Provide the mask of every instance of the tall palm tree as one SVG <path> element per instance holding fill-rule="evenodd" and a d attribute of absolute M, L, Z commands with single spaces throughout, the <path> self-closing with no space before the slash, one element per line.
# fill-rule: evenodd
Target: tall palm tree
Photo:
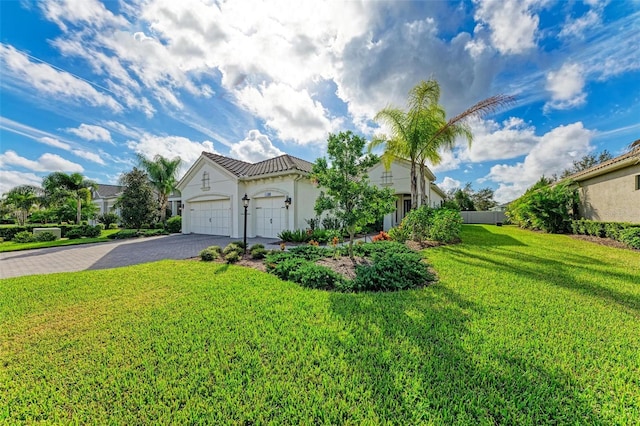
<path fill-rule="evenodd" d="M 77 203 L 76 212 L 76 223 L 80 225 L 82 218 L 82 203 L 91 203 L 91 190 L 97 188 L 97 184 L 91 180 L 85 178 L 82 174 L 78 173 L 67 174 L 63 172 L 54 172 L 43 178 L 43 187 L 49 198 L 56 200 L 62 200 L 69 197 L 74 197 Z"/>
<path fill-rule="evenodd" d="M 176 186 L 178 181 L 177 176 L 178 171 L 181 164 L 181 157 L 176 157 L 173 159 L 168 159 L 160 155 L 154 156 L 153 160 L 149 160 L 145 156 L 138 154 L 138 159 L 140 164 L 148 174 L 151 184 L 158 194 L 158 201 L 160 212 L 160 221 L 164 224 L 166 221 L 166 209 L 168 204 L 168 200 L 171 193 L 176 190 Z"/>
<path fill-rule="evenodd" d="M 447 121 L 445 109 L 438 104 L 440 96 L 439 83 L 433 79 L 419 82 L 409 93 L 408 109 L 406 112 L 397 108 L 388 107 L 380 111 L 374 119 L 387 125 L 391 130 L 390 138 L 384 135 L 375 137 L 371 143 L 370 148 L 385 144 L 385 150 L 382 157 L 386 168 L 397 157 L 409 160 L 411 164 L 411 196 L 412 208 L 416 208 L 418 204 L 417 168 L 419 171 L 421 192 L 420 204 L 426 203 L 426 160 L 436 165 L 441 162 L 441 149 L 452 150 L 458 137 L 463 137 L 471 144 L 473 137 L 468 121 L 472 118 L 481 117 L 515 101 L 512 96 L 496 95 L 481 101 Z"/>

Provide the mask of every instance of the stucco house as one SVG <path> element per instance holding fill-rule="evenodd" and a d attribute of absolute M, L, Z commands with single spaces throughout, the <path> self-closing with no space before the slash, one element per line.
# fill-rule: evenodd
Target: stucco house
<path fill-rule="evenodd" d="M 627 153 L 568 177 L 577 183 L 580 197 L 580 213 L 585 219 L 610 222 L 625 222 L 640 223 L 640 146 L 637 146 Z"/>
<path fill-rule="evenodd" d="M 182 232 L 230 236 L 237 239 L 244 235 L 244 194 L 249 198 L 247 209 L 247 237 L 275 238 L 283 230 L 303 229 L 307 227 L 306 219 L 315 218 L 314 205 L 320 191 L 311 180 L 312 163 L 287 154 L 256 163 L 250 163 L 203 151 L 178 184 L 183 199 Z M 385 217 L 384 224 L 385 230 L 397 225 L 409 209 L 409 167 L 408 163 L 397 161 L 387 172 L 380 163 L 369 171 L 369 179 L 378 186 L 391 186 L 396 194 L 398 211 Z M 434 206 L 440 205 L 445 193 L 431 183 L 429 201 Z M 429 171 L 430 182 L 436 179 Z"/>
<path fill-rule="evenodd" d="M 119 213 L 115 207 L 118 198 L 122 193 L 124 186 L 103 184 L 98 184 L 96 189 L 92 191 L 92 201 L 99 209 L 98 213 L 99 215 L 110 212 Z M 181 195 L 177 190 L 169 196 L 169 201 L 168 208 L 171 210 L 172 216 L 179 215 L 181 214 Z"/>

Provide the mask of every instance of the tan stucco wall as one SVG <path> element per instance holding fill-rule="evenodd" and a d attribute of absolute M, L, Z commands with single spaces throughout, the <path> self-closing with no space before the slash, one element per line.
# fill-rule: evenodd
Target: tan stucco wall
<path fill-rule="evenodd" d="M 579 183 L 580 191 L 580 212 L 583 217 L 590 220 L 640 223 L 640 190 L 636 190 L 636 176 L 640 174 L 640 163 L 607 174 L 589 179 Z"/>

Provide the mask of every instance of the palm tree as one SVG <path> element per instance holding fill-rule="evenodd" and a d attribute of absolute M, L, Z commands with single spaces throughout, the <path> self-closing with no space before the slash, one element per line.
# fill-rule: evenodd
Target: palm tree
<path fill-rule="evenodd" d="M 41 189 L 31 185 L 20 185 L 9 190 L 4 196 L 2 203 L 13 210 L 19 225 L 24 225 L 28 216 L 33 207 L 37 205 L 40 200 Z"/>
<path fill-rule="evenodd" d="M 391 137 L 378 136 L 370 143 L 370 148 L 383 144 L 385 148 L 383 159 L 385 166 L 388 168 L 393 158 L 405 158 L 411 162 L 411 194 L 412 208 L 416 208 L 418 204 L 417 174 L 415 168 L 419 169 L 421 193 L 420 204 L 424 204 L 426 200 L 425 162 L 428 161 L 435 165 L 441 162 L 441 149 L 453 150 L 457 138 L 464 137 L 471 144 L 473 137 L 468 121 L 472 118 L 481 117 L 515 101 L 512 96 L 496 95 L 481 101 L 447 121 L 445 109 L 439 104 L 440 88 L 436 80 L 430 79 L 417 84 L 409 93 L 408 111 L 390 107 L 381 110 L 374 119 L 388 125 L 392 133 Z"/>
<path fill-rule="evenodd" d="M 91 190 L 97 188 L 97 184 L 94 182 L 85 178 L 82 174 L 78 173 L 67 174 L 63 172 L 54 172 L 47 176 L 43 180 L 43 186 L 48 196 L 54 200 L 62 200 L 69 197 L 73 197 L 77 203 L 76 210 L 76 223 L 80 225 L 82 217 L 81 211 L 83 202 L 87 203 L 91 203 Z"/>
<path fill-rule="evenodd" d="M 140 165 L 144 168 L 148 175 L 152 186 L 156 191 L 158 195 L 158 201 L 160 212 L 160 220 L 164 225 L 166 221 L 166 210 L 168 203 L 169 195 L 176 190 L 176 186 L 178 181 L 177 175 L 181 162 L 181 157 L 176 157 L 173 159 L 168 159 L 160 155 L 154 156 L 153 160 L 149 160 L 144 156 L 138 153 L 138 158 Z"/>

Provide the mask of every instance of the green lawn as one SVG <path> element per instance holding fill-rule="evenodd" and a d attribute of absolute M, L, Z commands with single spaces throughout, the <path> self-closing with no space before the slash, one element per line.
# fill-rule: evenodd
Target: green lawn
<path fill-rule="evenodd" d="M 640 252 L 608 248 L 562 236 L 538 234 L 510 227 L 464 226 L 463 244 L 426 250 L 426 256 L 441 278 L 437 284 L 420 290 L 391 293 L 344 294 L 305 289 L 260 272 L 240 267 L 190 261 L 166 261 L 118 269 L 0 280 L 0 422 L 151 424 L 163 423 L 304 424 L 640 424 Z"/>
<path fill-rule="evenodd" d="M 108 236 L 112 234 L 117 233 L 120 229 L 102 230 L 100 237 L 95 238 L 61 239 L 53 241 L 23 243 L 19 243 L 8 241 L 0 243 L 0 252 L 7 252 L 25 250 L 39 248 L 43 248 L 63 246 L 75 245 L 109 241 Z"/>

